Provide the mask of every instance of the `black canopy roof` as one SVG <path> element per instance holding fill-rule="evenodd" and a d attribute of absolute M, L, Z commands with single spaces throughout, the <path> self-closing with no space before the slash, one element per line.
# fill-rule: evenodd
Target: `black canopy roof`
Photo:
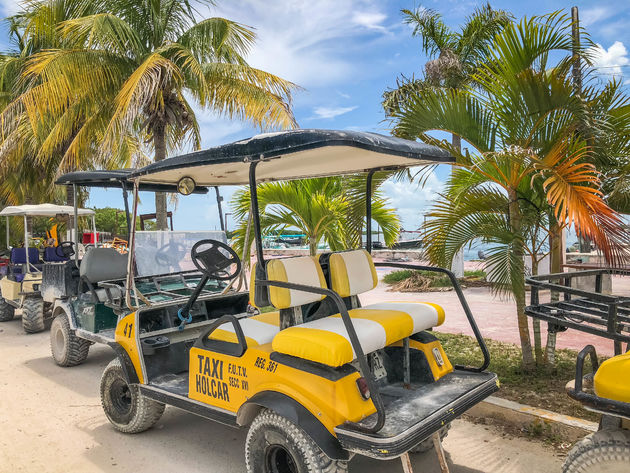
<path fill-rule="evenodd" d="M 249 165 L 252 161 L 261 161 L 256 168 L 257 181 L 271 181 L 357 173 L 375 169 L 394 169 L 420 165 L 455 162 L 449 153 L 437 147 L 418 142 L 367 132 L 306 129 L 288 131 L 258 135 L 248 139 L 175 157 L 158 162 L 132 172 L 131 177 L 142 183 L 163 184 L 175 184 L 183 177 L 188 176 L 193 178 L 197 184 L 205 186 L 222 185 L 239 185 L 248 183 Z"/>
<path fill-rule="evenodd" d="M 104 170 L 84 171 L 70 172 L 59 177 L 54 183 L 58 185 L 70 185 L 75 184 L 79 186 L 89 187 L 110 188 L 121 188 L 123 182 L 127 182 L 131 174 L 136 169 L 119 169 L 117 170 Z M 139 190 L 150 192 L 177 192 L 177 184 L 163 184 L 141 183 Z M 208 188 L 197 186 L 194 193 L 201 194 L 208 193 Z M 128 187 L 132 187 L 131 182 Z"/>

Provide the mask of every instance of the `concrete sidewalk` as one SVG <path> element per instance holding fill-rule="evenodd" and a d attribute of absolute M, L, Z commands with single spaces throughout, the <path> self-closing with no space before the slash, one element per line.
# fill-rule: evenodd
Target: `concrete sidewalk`
<path fill-rule="evenodd" d="M 50 355 L 48 332 L 31 335 L 23 334 L 20 319 L 0 324 L 0 462 L 0 472 L 64 473 L 74 471 L 83 473 L 98 472 L 169 473 L 175 472 L 244 473 L 244 444 L 246 429 L 235 430 L 170 407 L 156 427 L 142 434 L 126 435 L 116 432 L 107 420 L 100 405 L 99 384 L 102 371 L 114 355 L 110 348 L 103 346 L 93 346 L 85 364 L 72 368 L 61 368 L 54 364 Z M 444 443 L 452 473 L 499 472 L 517 473 L 546 472 L 560 472 L 562 460 L 547 446 L 521 438 L 511 438 L 495 428 L 457 420 Z M 400 461 L 382 462 L 356 457 L 350 464 L 350 473 L 402 473 Z M 438 472 L 439 468 L 434 453 L 430 453 L 412 458 L 416 473 Z"/>

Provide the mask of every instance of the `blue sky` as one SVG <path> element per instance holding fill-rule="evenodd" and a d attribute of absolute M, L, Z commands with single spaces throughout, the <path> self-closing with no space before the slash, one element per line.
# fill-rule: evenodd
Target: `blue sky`
<path fill-rule="evenodd" d="M 382 91 L 393 86 L 399 74 L 420 74 L 426 59 L 420 51 L 418 38 L 412 38 L 410 28 L 402 24 L 400 10 L 404 8 L 412 9 L 420 5 L 440 11 L 448 24 L 456 28 L 482 2 L 449 0 L 416 2 L 412 0 L 238 0 L 218 1 L 215 8 L 200 7 L 200 16 L 223 16 L 256 28 L 258 41 L 249 58 L 251 64 L 293 81 L 304 89 L 294 96 L 294 111 L 300 127 L 307 128 L 351 129 L 389 133 L 380 104 Z M 602 78 L 614 73 L 630 83 L 630 57 L 626 48 L 630 46 L 630 3 L 626 0 L 565 2 L 556 0 L 502 1 L 491 1 L 492 7 L 511 11 L 517 18 L 559 10 L 569 11 L 571 6 L 579 5 L 582 24 L 587 27 L 593 41 L 602 46 L 597 64 Z M 414 184 L 385 183 L 385 191 L 400 214 L 406 229 L 418 228 L 424 213 L 439 190 L 448 172 L 446 168 L 437 170 L 422 190 Z M 208 195 L 180 198 L 175 211 L 175 228 L 182 230 L 214 229 L 219 226 L 214 193 Z M 260 132 L 246 124 L 229 121 L 205 111 L 199 111 L 198 116 L 202 129 L 204 148 L 247 137 Z M 89 204 L 99 206 L 122 206 L 119 191 L 93 191 Z M 17 10 L 16 1 L 0 0 L 0 8 L 5 16 Z M 141 211 L 154 212 L 152 195 L 144 195 Z M 6 46 L 6 32 L 0 32 L 0 46 Z M 229 200 L 232 190 L 224 188 L 225 199 Z"/>

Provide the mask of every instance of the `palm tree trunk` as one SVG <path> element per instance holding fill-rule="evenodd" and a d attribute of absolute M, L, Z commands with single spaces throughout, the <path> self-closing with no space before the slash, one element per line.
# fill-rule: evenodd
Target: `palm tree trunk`
<path fill-rule="evenodd" d="M 532 321 L 533 328 L 534 342 L 534 348 L 536 364 L 538 366 L 542 365 L 543 361 L 542 341 L 541 332 L 541 326 L 540 319 L 534 318 Z M 536 276 L 538 273 L 538 266 L 539 262 L 536 254 L 532 254 L 531 258 L 532 268 L 532 276 Z"/>
<path fill-rule="evenodd" d="M 509 214 L 510 226 L 514 235 L 514 259 L 516 266 L 512 289 L 517 307 L 517 317 L 519 333 L 521 343 L 523 362 L 523 368 L 528 371 L 534 369 L 534 362 L 528 323 L 528 320 L 524 310 L 526 305 L 525 296 L 525 290 L 524 241 L 522 233 L 522 217 L 515 189 L 510 189 L 508 193 L 510 201 L 509 206 Z"/>
<path fill-rule="evenodd" d="M 164 160 L 166 157 L 166 147 L 165 124 L 159 124 L 153 128 L 153 134 L 155 153 L 154 161 L 157 162 Z M 167 212 L 166 193 L 155 193 L 156 219 L 156 224 L 157 230 L 168 230 L 167 217 Z"/>
<path fill-rule="evenodd" d="M 309 253 L 311 256 L 315 256 L 317 252 L 317 246 L 318 240 L 313 236 L 309 236 Z"/>
<path fill-rule="evenodd" d="M 550 273 L 558 273 L 562 272 L 563 255 L 562 234 L 562 229 L 557 222 L 552 221 L 550 228 L 549 245 L 550 243 Z M 553 368 L 556 364 L 555 354 L 557 333 L 548 332 L 545 352 L 544 363 L 549 367 Z M 559 293 L 556 291 L 551 291 L 551 302 L 559 301 Z"/>
<path fill-rule="evenodd" d="M 456 252 L 451 263 L 451 269 L 455 276 L 459 278 L 464 277 L 464 263 L 463 248 L 462 248 Z M 461 138 L 459 135 L 452 133 L 452 146 L 461 152 Z M 452 176 L 452 168 L 450 173 Z"/>

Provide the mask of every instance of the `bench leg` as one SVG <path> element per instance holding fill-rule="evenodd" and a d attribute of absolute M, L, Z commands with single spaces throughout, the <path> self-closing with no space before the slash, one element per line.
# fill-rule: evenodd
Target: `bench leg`
<path fill-rule="evenodd" d="M 441 441 L 439 431 L 434 433 L 432 438 L 433 438 L 434 447 L 437 455 L 440 466 L 441 473 L 449 473 L 449 469 L 444 452 Z"/>
<path fill-rule="evenodd" d="M 407 452 L 400 457 L 401 459 L 403 470 L 404 473 L 413 473 L 413 469 L 408 452 Z"/>

